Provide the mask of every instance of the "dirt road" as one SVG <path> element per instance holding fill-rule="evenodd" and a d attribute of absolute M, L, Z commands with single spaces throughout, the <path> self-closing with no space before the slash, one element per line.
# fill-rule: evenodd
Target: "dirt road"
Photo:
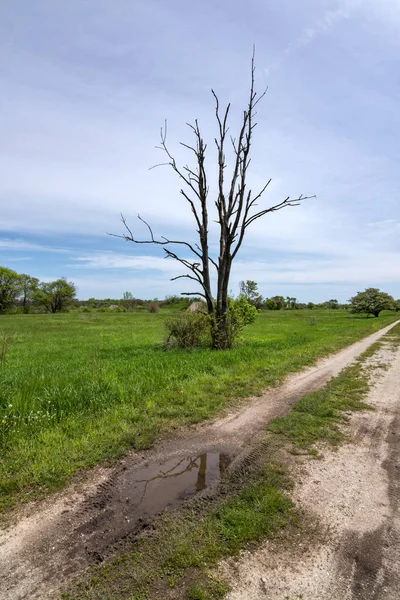
<path fill-rule="evenodd" d="M 300 459 L 295 496 L 299 508 L 305 511 L 311 527 L 315 525 L 320 534 L 316 538 L 302 534 L 297 542 L 286 547 L 272 543 L 266 543 L 254 554 L 244 554 L 239 564 L 226 563 L 222 569 L 232 582 L 233 588 L 228 600 L 399 600 L 400 596 L 400 349 L 395 350 L 388 341 L 370 360 L 371 365 L 391 365 L 388 370 L 374 370 L 376 380 L 366 401 L 374 407 L 376 411 L 352 414 L 350 427 L 352 442 L 340 448 L 337 452 L 327 451 L 322 461 Z"/>
<path fill-rule="evenodd" d="M 122 539 L 135 536 L 152 516 L 161 510 L 178 505 L 205 486 L 218 485 L 219 476 L 230 460 L 245 448 L 249 440 L 273 418 L 286 413 L 290 407 L 304 395 L 321 387 L 388 331 L 393 324 L 335 355 L 319 362 L 316 366 L 289 377 L 283 385 L 249 401 L 244 408 L 212 423 L 185 430 L 151 450 L 140 454 L 132 453 L 112 469 L 98 467 L 75 483 L 63 493 L 24 508 L 16 517 L 12 525 L 0 533 L 0 571 L 1 575 L 0 600 L 16 600 L 53 597 L 66 581 L 82 573 L 88 565 L 103 559 L 112 553 Z M 240 595 L 240 585 L 232 598 L 286 598 L 281 596 L 256 595 Z M 386 467 L 381 467 L 382 472 L 388 473 L 395 468 L 389 455 L 385 455 Z M 351 550 L 362 539 L 349 537 L 347 547 Z M 321 480 L 320 491 L 325 486 L 323 471 L 313 478 Z M 393 440 L 386 442 L 394 448 L 398 438 L 393 432 Z M 343 457 L 343 473 L 348 471 L 346 461 L 352 457 Z M 358 464 L 353 462 L 353 477 L 358 473 Z M 323 596 L 306 596 L 315 600 L 322 600 Z M 386 561 L 397 562 L 387 554 Z M 390 496 L 396 498 L 396 488 Z M 398 535 L 398 530 L 393 529 L 393 536 Z M 375 488 L 375 479 L 369 482 Z M 382 536 L 388 533 L 382 528 Z M 342 568 L 343 577 L 348 577 Z M 311 487 L 310 494 L 316 494 Z"/>

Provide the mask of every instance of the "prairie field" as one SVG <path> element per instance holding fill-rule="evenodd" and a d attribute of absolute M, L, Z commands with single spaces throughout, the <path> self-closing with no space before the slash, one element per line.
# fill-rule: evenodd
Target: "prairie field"
<path fill-rule="evenodd" d="M 242 339 L 233 350 L 220 352 L 205 348 L 188 351 L 163 349 L 164 322 L 176 309 L 164 308 L 158 313 L 137 312 L 125 313 L 74 312 L 56 315 L 5 315 L 0 318 L 0 508 L 4 511 L 18 502 L 39 497 L 66 484 L 76 471 L 119 456 L 129 449 L 142 449 L 152 444 L 157 436 L 186 424 L 194 424 L 206 419 L 250 396 L 279 383 L 288 373 L 297 371 L 319 359 L 397 320 L 397 313 L 387 312 L 376 318 L 357 317 L 341 310 L 285 311 L 262 312 L 255 323 L 246 329 Z"/>

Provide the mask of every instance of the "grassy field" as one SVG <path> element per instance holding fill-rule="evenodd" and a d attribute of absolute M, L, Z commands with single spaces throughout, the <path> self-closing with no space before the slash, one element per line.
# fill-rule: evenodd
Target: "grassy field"
<path fill-rule="evenodd" d="M 243 548 L 252 549 L 260 539 L 270 538 L 283 541 L 287 550 L 290 541 L 298 545 L 300 535 L 308 544 L 312 536 L 308 523 L 296 509 L 291 497 L 292 479 L 287 454 L 315 455 L 327 451 L 350 439 L 346 426 L 351 412 L 373 409 L 365 403 L 370 385 L 378 371 L 383 372 L 388 365 L 381 363 L 368 367 L 364 362 L 379 349 L 379 342 L 371 347 L 354 363 L 320 390 L 304 396 L 286 415 L 271 422 L 266 433 L 253 442 L 253 447 L 260 450 L 249 454 L 236 468 L 241 477 L 235 476 L 235 469 L 227 474 L 222 493 L 204 502 L 194 499 L 188 509 L 165 513 L 155 519 L 152 535 L 131 541 L 113 558 L 90 570 L 82 582 L 72 585 L 70 591 L 61 596 L 66 600 L 148 600 L 159 598 L 170 598 L 190 600 L 214 600 L 225 598 L 230 586 L 218 578 L 215 567 L 222 558 L 237 556 Z M 400 325 L 386 339 L 396 348 L 400 345 Z"/>
<path fill-rule="evenodd" d="M 335 351 L 396 320 L 396 313 L 383 313 L 378 319 L 352 316 L 343 311 L 304 311 L 270 312 L 261 314 L 256 323 L 247 329 L 243 341 L 232 351 L 216 352 L 206 348 L 190 352 L 176 350 L 164 352 L 161 343 L 164 335 L 163 322 L 172 313 L 164 309 L 159 313 L 75 313 L 56 315 L 3 315 L 0 320 L 0 395 L 0 509 L 4 510 L 21 500 L 36 497 L 63 486 L 78 469 L 90 467 L 103 459 L 119 456 L 129 448 L 143 448 L 151 444 L 159 433 L 184 424 L 198 422 L 212 416 L 234 399 L 246 397 L 282 380 L 284 376 L 314 362 L 318 357 Z M 8 339 L 6 352 L 1 350 Z"/>

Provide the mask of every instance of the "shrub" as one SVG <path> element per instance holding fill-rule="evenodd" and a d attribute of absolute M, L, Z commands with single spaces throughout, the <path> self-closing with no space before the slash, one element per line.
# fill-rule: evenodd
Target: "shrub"
<path fill-rule="evenodd" d="M 166 348 L 177 347 L 185 349 L 192 349 L 204 343 L 208 333 L 210 323 L 208 315 L 197 313 L 191 313 L 185 312 L 171 318 L 166 321 L 167 336 L 166 343 Z"/>
<path fill-rule="evenodd" d="M 158 313 L 160 309 L 160 306 L 158 302 L 154 301 L 153 301 L 149 303 L 148 307 L 148 311 L 151 313 Z"/>
<path fill-rule="evenodd" d="M 244 327 L 254 322 L 257 316 L 260 311 L 244 296 L 239 296 L 237 299 L 229 298 L 229 308 L 225 318 L 225 327 L 220 327 L 216 322 L 214 329 L 214 341 L 216 345 L 225 348 L 232 348 Z"/>

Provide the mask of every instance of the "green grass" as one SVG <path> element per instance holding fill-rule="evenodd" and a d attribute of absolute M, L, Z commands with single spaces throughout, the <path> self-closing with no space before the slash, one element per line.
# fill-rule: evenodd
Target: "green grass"
<path fill-rule="evenodd" d="M 102 460 L 120 456 L 130 448 L 148 447 L 158 435 L 181 425 L 195 423 L 208 418 L 227 406 L 230 401 L 259 393 L 266 387 L 277 384 L 289 373 L 311 364 L 319 357 L 334 351 L 394 321 L 398 316 L 389 312 L 376 319 L 351 316 L 344 311 L 296 311 L 262 313 L 254 325 L 248 328 L 241 344 L 232 351 L 217 352 L 204 348 L 191 352 L 175 350 L 165 353 L 160 345 L 164 335 L 163 322 L 171 313 L 165 309 L 158 314 L 138 313 L 75 313 L 56 315 L 5 315 L 0 318 L 0 345 L 5 333 L 10 334 L 5 363 L 0 363 L 0 510 L 5 510 L 19 501 L 41 496 L 66 484 L 77 470 L 90 467 Z M 315 317 L 317 324 L 310 324 L 310 316 Z"/>
<path fill-rule="evenodd" d="M 346 439 L 345 425 L 348 412 L 369 409 L 365 399 L 368 391 L 371 369 L 365 366 L 365 360 L 380 347 L 376 343 L 353 365 L 346 369 L 319 391 L 303 397 L 284 418 L 275 419 L 270 425 L 266 434 L 258 440 L 236 469 L 229 470 L 221 494 L 207 503 L 194 499 L 184 508 L 154 519 L 152 536 L 129 544 L 122 555 L 93 569 L 88 579 L 76 586 L 63 596 L 66 600 L 151 600 L 159 597 L 192 600 L 214 600 L 225 597 L 230 586 L 215 575 L 215 567 L 222 558 L 238 555 L 241 550 L 252 546 L 261 539 L 270 538 L 290 540 L 293 533 L 306 535 L 305 527 L 290 498 L 292 484 L 284 453 L 295 448 L 313 455 L 316 448 L 332 448 Z M 387 337 L 397 348 L 400 343 L 400 325 Z M 385 370 L 387 365 L 381 363 L 378 368 Z M 253 464 L 249 463 L 249 456 L 254 456 Z"/>

